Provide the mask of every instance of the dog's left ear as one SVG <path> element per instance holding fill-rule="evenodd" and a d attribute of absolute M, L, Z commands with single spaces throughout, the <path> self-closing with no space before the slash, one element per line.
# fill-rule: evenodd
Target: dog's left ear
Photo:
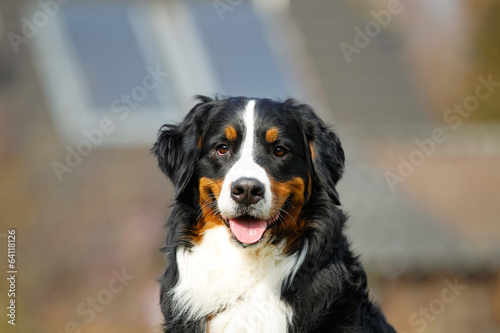
<path fill-rule="evenodd" d="M 305 125 L 304 134 L 309 158 L 313 168 L 316 179 L 336 205 L 340 205 L 339 195 L 336 189 L 336 184 L 341 178 L 344 170 L 345 160 L 344 150 L 338 137 L 331 129 L 327 127 L 324 123 L 315 113 L 309 105 L 305 104 L 300 104 L 294 100 L 289 100 L 285 102 L 293 105 L 298 108 Z"/>
<path fill-rule="evenodd" d="M 176 125 L 166 124 L 161 127 L 159 131 L 157 141 L 154 145 L 151 151 L 157 156 L 160 169 L 170 178 L 175 187 L 175 200 L 184 195 L 195 172 L 197 162 L 200 155 L 200 143 L 202 132 L 202 123 L 208 111 L 212 106 L 213 99 L 203 96 L 198 96 L 199 103 L 193 107 L 181 123 Z"/>
<path fill-rule="evenodd" d="M 317 175 L 326 186 L 327 193 L 336 205 L 341 205 L 339 195 L 336 188 L 336 184 L 341 178 L 344 171 L 345 161 L 344 151 L 338 136 L 321 122 L 317 125 L 316 132 L 316 136 L 309 148 L 311 152 L 312 161 Z"/>

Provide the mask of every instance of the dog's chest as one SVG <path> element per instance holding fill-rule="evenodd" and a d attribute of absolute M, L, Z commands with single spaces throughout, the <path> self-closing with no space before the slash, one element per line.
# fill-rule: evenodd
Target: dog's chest
<path fill-rule="evenodd" d="M 230 332 L 266 332 L 273 333 L 286 332 L 288 323 L 291 319 L 292 313 L 291 307 L 282 300 L 280 296 L 281 286 L 295 269 L 297 264 L 296 255 L 286 256 L 280 254 L 279 247 L 269 244 L 258 244 L 246 249 L 241 248 L 232 242 L 227 227 L 217 227 L 206 232 L 201 243 L 195 246 L 191 250 L 179 249 L 177 253 L 177 263 L 179 270 L 179 281 L 172 291 L 173 298 L 178 315 L 187 316 L 192 319 L 209 318 L 209 333 Z"/>

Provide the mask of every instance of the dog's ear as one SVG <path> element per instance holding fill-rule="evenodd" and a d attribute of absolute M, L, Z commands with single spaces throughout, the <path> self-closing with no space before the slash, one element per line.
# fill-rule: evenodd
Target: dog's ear
<path fill-rule="evenodd" d="M 160 169 L 170 178 L 175 187 L 175 200 L 184 195 L 192 178 L 195 173 L 196 165 L 200 155 L 200 145 L 202 133 L 202 123 L 208 111 L 212 106 L 213 99 L 203 96 L 196 96 L 200 102 L 193 107 L 180 124 L 166 124 L 161 127 L 159 131 L 157 141 L 154 145 L 151 151 L 157 156 Z"/>
<path fill-rule="evenodd" d="M 321 122 L 317 125 L 316 132 L 316 136 L 309 148 L 315 172 L 321 183 L 325 184 L 325 188 L 328 194 L 336 205 L 340 205 L 339 195 L 336 189 L 336 184 L 341 178 L 344 170 L 345 160 L 344 152 L 338 136 Z"/>
<path fill-rule="evenodd" d="M 339 195 L 336 189 L 336 184 L 341 178 L 344 170 L 345 160 L 344 150 L 338 137 L 331 129 L 326 126 L 322 120 L 318 117 L 310 106 L 305 104 L 300 104 L 296 101 L 292 99 L 285 102 L 293 105 L 299 109 L 304 125 L 304 139 L 306 142 L 307 155 L 312 166 L 316 181 L 320 184 L 335 204 L 340 205 Z"/>

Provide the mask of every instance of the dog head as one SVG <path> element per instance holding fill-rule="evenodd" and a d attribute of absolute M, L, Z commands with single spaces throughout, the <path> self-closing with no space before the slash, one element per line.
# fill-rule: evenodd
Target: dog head
<path fill-rule="evenodd" d="M 157 155 L 160 168 L 165 172 L 175 185 L 175 196 L 177 200 L 200 209 L 200 218 L 189 227 L 193 242 L 201 241 L 205 230 L 224 224 L 235 241 L 245 247 L 266 238 L 272 241 L 286 239 L 289 243 L 298 238 L 310 222 L 301 214 L 308 202 L 324 194 L 336 205 L 341 204 L 335 187 L 342 175 L 344 166 L 344 153 L 338 137 L 318 118 L 310 107 L 290 99 L 284 102 L 278 102 L 267 99 L 251 99 L 240 97 L 217 99 L 199 96 L 199 102 L 179 125 L 164 125 L 160 130 L 153 152 Z"/>

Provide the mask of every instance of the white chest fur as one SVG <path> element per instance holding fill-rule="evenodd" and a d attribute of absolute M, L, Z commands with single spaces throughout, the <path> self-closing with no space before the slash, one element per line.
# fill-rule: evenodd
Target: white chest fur
<path fill-rule="evenodd" d="M 263 333 L 285 333 L 293 311 L 280 297 L 281 287 L 297 270 L 301 260 L 295 255 L 287 256 L 281 255 L 280 247 L 265 243 L 265 241 L 245 249 L 232 242 L 228 229 L 222 226 L 207 231 L 201 243 L 189 250 L 183 248 L 177 250 L 177 262 L 179 270 L 179 282 L 172 291 L 172 297 L 179 312 L 192 318 L 204 318 L 211 315 L 210 326 L 210 333 L 248 332 Z"/>

